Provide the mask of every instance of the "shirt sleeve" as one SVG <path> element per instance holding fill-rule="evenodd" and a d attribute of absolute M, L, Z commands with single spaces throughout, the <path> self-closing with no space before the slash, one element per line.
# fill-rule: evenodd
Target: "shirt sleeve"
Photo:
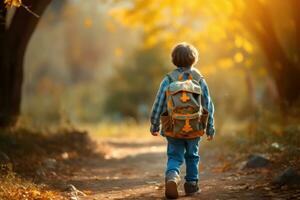
<path fill-rule="evenodd" d="M 169 80 L 166 76 L 161 83 L 159 89 L 157 93 L 156 98 L 152 107 L 151 116 L 150 115 L 151 125 L 150 130 L 153 134 L 153 132 L 158 132 L 160 129 L 160 117 L 163 111 L 164 104 L 166 103 L 166 93 L 167 87 L 169 84 Z"/>
<path fill-rule="evenodd" d="M 208 112 L 209 113 L 208 118 L 208 122 L 206 130 L 206 134 L 210 136 L 212 136 L 215 134 L 214 119 L 214 105 L 209 93 L 209 89 L 207 84 L 205 80 L 203 79 L 200 80 L 200 84 L 202 91 L 202 105 Z"/>

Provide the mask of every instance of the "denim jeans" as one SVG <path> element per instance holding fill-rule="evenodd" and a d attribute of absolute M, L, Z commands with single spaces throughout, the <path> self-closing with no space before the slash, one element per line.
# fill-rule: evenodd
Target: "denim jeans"
<path fill-rule="evenodd" d="M 166 137 L 168 142 L 167 151 L 168 160 L 167 163 L 166 174 L 171 171 L 176 171 L 179 175 L 180 173 L 180 168 L 184 161 L 185 161 L 186 165 L 186 173 L 185 180 L 188 181 L 198 181 L 199 177 L 198 167 L 200 158 L 198 153 L 200 137 L 199 138 L 191 139 L 179 139 L 168 137 Z"/>

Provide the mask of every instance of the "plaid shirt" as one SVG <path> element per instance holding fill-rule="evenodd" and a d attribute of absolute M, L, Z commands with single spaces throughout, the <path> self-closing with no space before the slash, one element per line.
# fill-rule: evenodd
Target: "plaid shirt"
<path fill-rule="evenodd" d="M 151 116 L 151 124 L 150 131 L 152 132 L 156 132 L 160 131 L 160 118 L 161 114 L 167 112 L 166 92 L 168 87 L 170 83 L 169 78 L 166 76 L 163 80 L 160 85 L 160 87 L 157 93 L 156 98 L 152 107 Z M 213 135 L 215 134 L 214 121 L 213 114 L 214 116 L 214 107 L 211 97 L 210 99 L 209 90 L 206 81 L 203 79 L 200 80 L 200 84 L 202 91 L 202 106 L 209 112 L 207 128 L 206 129 L 206 134 L 209 135 Z M 177 71 L 178 70 L 182 71 L 182 69 L 178 67 Z M 161 131 L 161 135 L 164 135 L 163 131 Z"/>

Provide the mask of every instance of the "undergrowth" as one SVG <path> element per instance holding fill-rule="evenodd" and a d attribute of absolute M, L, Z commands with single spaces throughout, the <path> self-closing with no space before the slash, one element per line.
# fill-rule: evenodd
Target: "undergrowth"
<path fill-rule="evenodd" d="M 19 177 L 14 173 L 11 171 L 4 175 L 2 173 L 0 176 L 0 199 L 3 200 L 57 200 L 66 200 L 66 198 L 57 192 L 49 190 L 46 186 L 42 185 L 38 185 L 28 180 Z"/>
<path fill-rule="evenodd" d="M 20 128 L 6 129 L 0 130 L 0 151 L 2 159 L 0 155 L 0 200 L 56 200 L 65 199 L 65 197 L 61 195 L 62 193 L 57 192 L 51 187 L 45 184 L 42 180 L 48 180 L 48 174 L 39 177 L 38 170 L 44 167 L 43 162 L 48 159 L 55 159 L 57 163 L 61 163 L 61 171 L 65 167 L 68 160 L 77 159 L 86 156 L 91 156 L 95 155 L 94 150 L 94 144 L 85 131 L 81 131 L 71 128 L 58 128 L 54 130 L 49 130 L 41 131 L 18 127 Z M 59 174 L 59 170 L 55 172 Z"/>

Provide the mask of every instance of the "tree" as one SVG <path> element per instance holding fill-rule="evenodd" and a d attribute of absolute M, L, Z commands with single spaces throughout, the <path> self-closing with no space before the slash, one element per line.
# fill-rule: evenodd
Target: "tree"
<path fill-rule="evenodd" d="M 16 10 L 9 24 L 7 20 L 7 12 L 5 3 L 16 3 L 12 6 L 19 6 L 22 1 L 5 1 L 1 0 L 0 5 L 0 81 L 0 127 L 7 127 L 15 124 L 20 113 L 21 97 L 21 93 L 23 78 L 23 63 L 25 51 L 29 41 L 39 21 L 39 19 L 27 10 L 21 7 Z M 41 16 L 51 1 L 52 0 L 24 0 L 22 5 L 29 5 L 31 10 L 38 15 Z"/>
<path fill-rule="evenodd" d="M 199 46 L 200 52 L 204 52 L 208 55 L 207 49 L 211 51 L 215 61 L 222 59 L 226 57 L 234 61 L 235 65 L 245 65 L 244 60 L 251 58 L 255 63 L 258 55 L 248 55 L 254 52 L 251 46 L 258 46 L 260 50 L 264 54 L 263 58 L 268 63 L 264 65 L 266 70 L 275 83 L 278 92 L 280 96 L 280 104 L 283 111 L 299 100 L 300 94 L 300 78 L 300 41 L 299 37 L 300 31 L 300 16 L 299 12 L 300 0 L 288 0 L 283 2 L 279 0 L 270 1 L 254 0 L 206 0 L 190 1 L 176 0 L 172 1 L 166 0 L 153 0 L 145 2 L 137 0 L 133 0 L 131 6 L 113 10 L 112 13 L 119 21 L 125 25 L 140 28 L 146 32 L 151 33 L 149 38 L 146 38 L 145 44 L 153 45 L 158 41 L 165 41 L 166 45 L 173 44 L 181 40 L 187 40 Z M 286 43 L 284 47 L 278 35 L 285 36 L 284 30 L 275 30 L 274 25 L 279 25 L 280 15 L 273 11 L 282 4 L 286 5 L 278 11 L 284 15 L 289 17 L 286 21 L 293 23 L 294 28 L 291 33 L 294 46 Z M 252 42 L 250 44 L 242 45 L 244 39 Z M 235 47 L 232 47 L 236 40 L 239 45 Z M 217 63 L 211 63 L 211 65 L 217 66 Z M 242 52 L 246 50 L 247 54 Z M 221 55 L 217 58 L 217 54 Z"/>
<path fill-rule="evenodd" d="M 138 121 L 147 118 L 155 95 L 153 92 L 158 88 L 162 78 L 170 69 L 168 61 L 165 57 L 163 50 L 163 48 L 158 45 L 148 49 L 138 48 L 130 57 L 126 58 L 126 62 L 116 68 L 115 74 L 110 81 L 107 82 L 106 89 L 109 93 L 104 106 L 106 115 L 117 119 L 132 118 Z"/>
<path fill-rule="evenodd" d="M 294 38 L 296 45 L 295 52 L 294 52 L 298 59 L 294 60 L 293 61 L 293 57 L 289 57 L 286 52 L 282 46 L 274 29 L 274 25 L 267 5 L 257 0 L 251 0 L 248 4 L 249 6 L 247 10 L 244 14 L 244 18 L 242 22 L 244 26 L 257 40 L 257 41 L 264 53 L 268 62 L 266 67 L 269 73 L 274 80 L 281 100 L 280 104 L 283 109 L 287 106 L 289 106 L 298 100 L 300 96 L 300 92 L 299 88 L 300 84 L 300 61 L 299 63 L 300 55 L 300 41 L 299 37 L 300 21 L 300 13 L 296 10 L 300 7 L 300 2 L 297 0 L 290 0 L 289 4 L 290 3 L 293 14 L 293 20 L 295 23 L 296 33 L 296 37 Z"/>

